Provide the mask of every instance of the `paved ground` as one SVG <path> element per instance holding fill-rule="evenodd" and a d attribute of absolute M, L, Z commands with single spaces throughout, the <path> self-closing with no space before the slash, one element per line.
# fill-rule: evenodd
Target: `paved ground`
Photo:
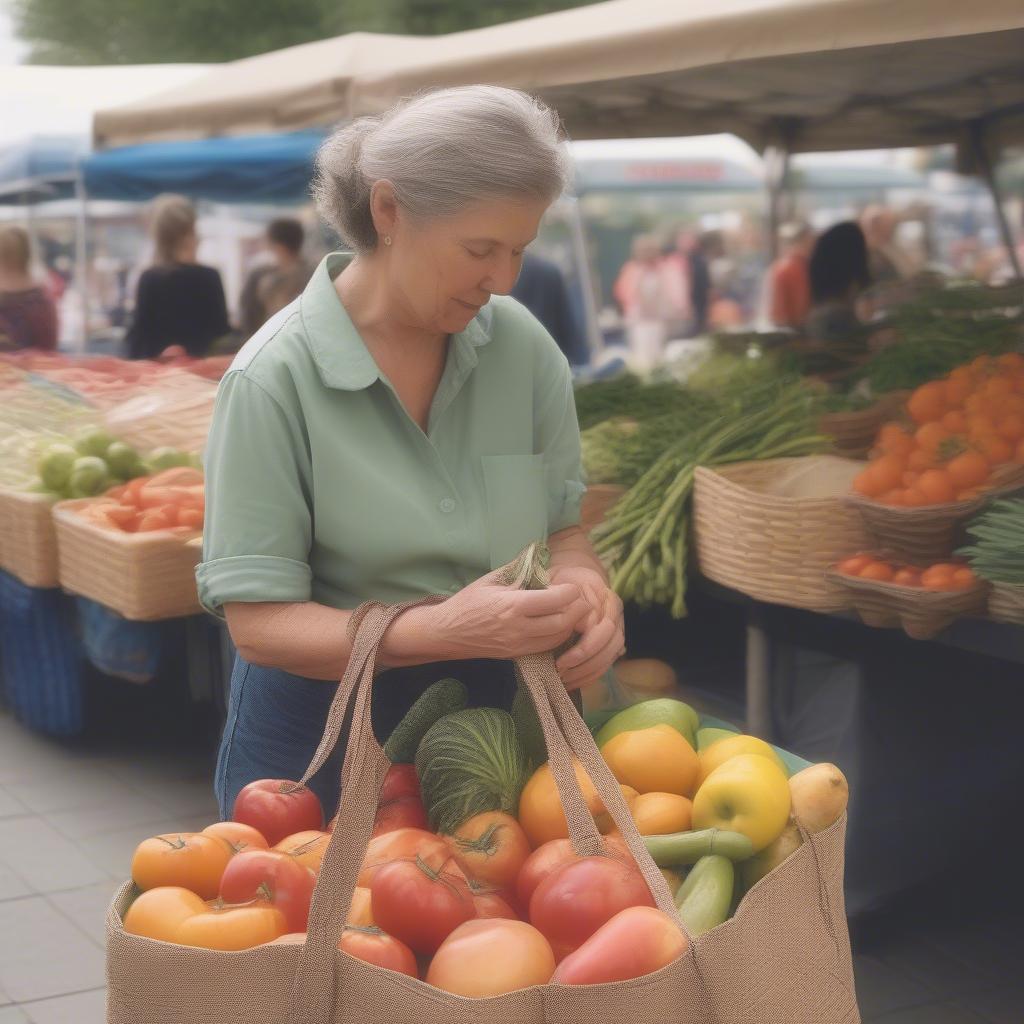
<path fill-rule="evenodd" d="M 154 712 L 139 696 L 127 714 L 104 716 L 83 741 L 57 742 L 28 733 L 0 709 L 0 1024 L 100 1024 L 104 1019 L 104 911 L 115 888 L 127 875 L 131 853 L 138 841 L 158 832 L 198 829 L 217 817 L 210 787 L 214 726 L 207 714 Z M 975 896 L 952 884 L 947 890 L 920 894 L 885 915 L 859 924 L 854 931 L 859 996 L 865 1021 L 880 1024 L 1016 1024 L 1024 1023 L 1024 931 L 1019 913 L 979 906 Z"/>

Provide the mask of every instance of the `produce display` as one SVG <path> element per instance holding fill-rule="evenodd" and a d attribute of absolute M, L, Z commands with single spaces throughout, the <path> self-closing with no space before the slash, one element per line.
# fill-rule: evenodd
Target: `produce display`
<path fill-rule="evenodd" d="M 493 709 L 465 709 L 462 685 L 448 678 L 428 689 L 387 741 L 408 760 L 393 762 L 382 785 L 376 818 L 339 945 L 341 951 L 366 963 L 414 977 L 446 992 L 479 999 L 541 984 L 584 985 L 626 980 L 658 971 L 687 951 L 687 934 L 695 939 L 728 919 L 749 889 L 800 847 L 806 834 L 829 828 L 845 811 L 848 790 L 841 772 L 832 765 L 815 765 L 791 775 L 784 757 L 758 738 L 704 725 L 692 707 L 668 697 L 647 701 L 602 718 L 594 736 L 649 851 L 675 893 L 676 916 L 658 910 L 646 881 L 580 765 L 575 766 L 581 790 L 605 843 L 603 854 L 583 857 L 574 850 L 550 767 L 530 761 L 517 718 Z M 155 836 L 138 845 L 131 871 L 138 892 L 122 918 L 128 934 L 223 951 L 304 941 L 313 889 L 335 821 L 325 824 L 319 800 L 309 789 L 288 780 L 260 780 L 239 792 L 231 821 L 212 824 L 204 832 Z"/>
<path fill-rule="evenodd" d="M 106 491 L 104 498 L 78 507 L 77 514 L 100 526 L 128 533 L 139 533 L 176 528 L 198 531 L 202 531 L 205 503 L 203 474 L 198 470 L 187 466 L 163 471 L 150 476 L 140 476 Z"/>
<path fill-rule="evenodd" d="M 877 454 L 854 482 L 855 492 L 886 505 L 918 507 L 970 500 L 1003 481 L 1004 467 L 1024 464 L 1024 355 L 1009 353 L 996 357 L 981 355 L 967 365 L 955 368 L 947 377 L 920 385 L 909 395 L 904 420 L 886 424 L 877 437 Z"/>
<path fill-rule="evenodd" d="M 1024 498 L 1009 498 L 993 502 L 966 527 L 973 542 L 957 552 L 967 559 L 975 575 L 991 583 L 1024 586 Z"/>
<path fill-rule="evenodd" d="M 965 562 L 943 562 L 924 567 L 915 566 L 879 557 L 869 553 L 859 553 L 842 560 L 836 567 L 839 572 L 847 576 L 900 586 L 938 592 L 952 592 L 972 589 L 977 585 L 979 577 Z"/>

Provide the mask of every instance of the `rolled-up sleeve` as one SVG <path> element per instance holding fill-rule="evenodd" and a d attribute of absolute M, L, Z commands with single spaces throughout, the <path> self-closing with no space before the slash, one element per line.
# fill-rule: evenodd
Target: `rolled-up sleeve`
<path fill-rule="evenodd" d="M 548 508 L 548 533 L 552 534 L 580 523 L 580 499 L 586 490 L 582 471 L 580 434 L 575 405 L 571 371 L 565 358 L 552 342 L 543 349 L 535 385 L 536 437 L 539 451 L 544 458 Z"/>
<path fill-rule="evenodd" d="M 224 603 L 305 601 L 311 598 L 312 573 L 308 561 L 312 538 L 308 455 L 300 426 L 274 395 L 240 371 L 232 371 L 221 382 L 205 455 L 206 487 L 206 519 L 204 527 L 203 561 L 196 569 L 199 597 L 204 607 L 220 616 Z"/>

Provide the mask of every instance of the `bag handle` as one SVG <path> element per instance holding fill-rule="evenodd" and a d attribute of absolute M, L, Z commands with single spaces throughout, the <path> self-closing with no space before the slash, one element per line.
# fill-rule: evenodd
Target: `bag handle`
<path fill-rule="evenodd" d="M 380 790 L 390 763 L 373 733 L 371 709 L 376 659 L 385 633 L 398 616 L 411 607 L 439 602 L 444 598 L 430 597 L 420 601 L 388 606 L 372 601 L 360 606 L 351 617 L 352 651 L 344 675 L 330 707 L 324 735 L 302 780 L 303 784 L 320 769 L 335 746 L 350 707 L 352 711 L 351 729 L 341 772 L 342 789 L 337 826 L 327 846 L 311 902 L 306 944 L 300 949 L 292 997 L 292 1019 L 315 1024 L 332 1024 L 337 997 L 336 986 L 337 950 L 374 823 Z M 515 664 L 537 713 L 574 848 L 582 857 L 603 852 L 604 843 L 581 791 L 572 760 L 578 760 L 629 847 L 659 908 L 668 913 L 686 934 L 665 881 L 648 854 L 615 779 L 603 761 L 554 666 L 551 653 L 520 658 Z M 506 568 L 510 585 L 529 586 L 534 574 L 523 569 L 538 558 L 534 545 Z"/>

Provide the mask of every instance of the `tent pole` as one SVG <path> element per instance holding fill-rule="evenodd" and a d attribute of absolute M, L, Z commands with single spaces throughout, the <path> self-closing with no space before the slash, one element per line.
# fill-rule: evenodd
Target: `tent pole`
<path fill-rule="evenodd" d="M 970 138 L 973 151 L 992 198 L 998 224 L 1011 266 L 1017 279 L 1024 279 L 1020 261 L 1010 226 L 1006 216 L 1002 195 L 985 139 L 985 126 L 981 120 L 975 120 L 970 124 Z"/>
<path fill-rule="evenodd" d="M 766 159 L 768 198 L 769 257 L 773 261 L 779 256 L 779 231 L 782 219 L 782 195 L 788 175 L 790 153 L 788 146 L 782 144 L 770 146 L 765 155 Z"/>
<path fill-rule="evenodd" d="M 578 275 L 583 301 L 586 322 L 585 326 L 588 345 L 592 356 L 601 351 L 605 345 L 599 328 L 597 303 L 594 291 L 593 278 L 589 261 L 586 240 L 586 229 L 578 197 L 570 197 L 569 202 L 570 213 L 569 221 L 578 268 Z"/>
<path fill-rule="evenodd" d="M 81 307 L 81 335 L 79 340 L 79 352 L 84 354 L 87 349 L 89 337 L 89 310 L 87 253 L 87 196 L 85 190 L 83 176 L 80 169 L 75 179 L 75 190 L 77 202 L 76 213 L 75 257 L 75 274 Z"/>

